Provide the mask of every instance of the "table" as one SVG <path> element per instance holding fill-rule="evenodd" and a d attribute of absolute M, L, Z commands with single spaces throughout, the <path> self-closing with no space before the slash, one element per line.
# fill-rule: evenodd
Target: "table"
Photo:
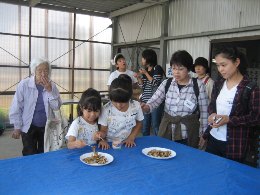
<path fill-rule="evenodd" d="M 87 152 L 91 151 L 90 147 L 71 150 L 65 149 L 54 152 L 10 159 L 0 160 L 0 194 L 103 194 L 204 194 L 260 194 L 260 170 L 198 150 L 155 136 L 149 136 L 147 137 L 141 137 L 136 139 L 137 146 L 133 148 L 123 148 L 119 150 L 110 149 L 105 151 L 114 157 L 114 161 L 110 164 L 103 166 L 95 167 L 84 164 L 79 160 L 79 156 Z M 153 146 L 164 147 L 176 151 L 177 155 L 173 159 L 164 160 L 152 159 L 142 154 L 141 149 Z"/>

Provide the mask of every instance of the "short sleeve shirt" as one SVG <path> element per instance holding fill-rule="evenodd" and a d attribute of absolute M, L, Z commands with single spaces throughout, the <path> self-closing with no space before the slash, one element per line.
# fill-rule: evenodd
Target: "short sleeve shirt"
<path fill-rule="evenodd" d="M 86 141 L 87 144 L 94 144 L 97 142 L 92 138 L 94 137 L 94 133 L 98 131 L 98 127 L 97 123 L 93 125 L 88 123 L 80 116 L 81 117 L 76 118 L 72 123 L 70 127 L 66 136 L 66 139 L 68 139 L 70 135 L 71 136 L 76 137 L 77 140 L 82 140 Z"/>
<path fill-rule="evenodd" d="M 237 85 L 230 89 L 227 88 L 226 81 L 225 82 L 217 98 L 216 102 L 217 110 L 217 114 L 221 115 L 225 115 L 229 116 L 232 108 L 233 106 L 234 99 L 237 89 Z M 227 141 L 226 137 L 227 135 L 227 124 L 221 126 L 218 128 L 212 128 L 212 130 L 210 132 L 211 135 L 215 138 L 222 141 Z"/>
<path fill-rule="evenodd" d="M 132 100 L 129 103 L 129 107 L 127 111 L 126 112 L 122 112 L 117 109 L 112 103 L 113 102 L 109 102 L 103 107 L 98 123 L 103 126 L 107 126 L 108 128 L 108 132 L 107 137 L 108 141 L 112 141 L 112 138 L 118 137 L 119 138 L 123 141 L 124 140 L 129 136 L 132 130 L 132 128 L 136 126 L 136 121 L 142 121 L 144 118 L 142 110 L 140 106 L 139 102 Z"/>

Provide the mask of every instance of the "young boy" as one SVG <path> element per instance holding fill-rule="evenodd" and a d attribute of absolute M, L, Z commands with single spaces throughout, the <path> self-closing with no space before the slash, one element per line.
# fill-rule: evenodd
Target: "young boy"
<path fill-rule="evenodd" d="M 121 53 L 119 53 L 115 55 L 114 60 L 116 67 L 117 70 L 111 73 L 109 78 L 108 81 L 107 85 L 110 86 L 112 81 L 117 78 L 121 74 L 125 74 L 129 76 L 132 80 L 133 85 L 134 84 L 137 83 L 137 79 L 134 76 L 134 72 L 130 70 L 127 69 L 127 66 L 125 58 Z"/>

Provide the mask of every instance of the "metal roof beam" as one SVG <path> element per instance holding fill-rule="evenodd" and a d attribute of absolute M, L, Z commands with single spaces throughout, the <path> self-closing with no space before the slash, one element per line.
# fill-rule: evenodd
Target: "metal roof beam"
<path fill-rule="evenodd" d="M 123 8 L 119 10 L 111 12 L 109 16 L 111 18 L 122 15 L 128 13 L 136 11 L 142 9 L 158 4 L 161 4 L 168 1 L 169 0 L 158 0 L 154 1 L 147 1 L 147 2 L 145 1 L 141 3 L 137 3 L 133 5 L 129 6 L 125 8 Z"/>
<path fill-rule="evenodd" d="M 29 2 L 29 6 L 32 7 L 33 7 L 40 3 L 42 1 L 40 0 L 30 0 Z"/>
<path fill-rule="evenodd" d="M 160 38 L 155 38 L 151 39 L 141 40 L 129 42 L 123 43 L 114 43 L 113 46 L 116 47 L 129 47 L 139 45 L 149 43 L 147 44 L 153 43 L 157 44 L 160 43 Z"/>
<path fill-rule="evenodd" d="M 54 10 L 68 12 L 82 14 L 94 16 L 103 17 L 107 18 L 108 16 L 108 14 L 106 13 L 102 13 L 93 11 L 89 11 L 81 9 L 64 7 L 53 6 L 45 4 L 40 4 L 40 5 L 35 7 L 40 8 L 51 10 Z"/>

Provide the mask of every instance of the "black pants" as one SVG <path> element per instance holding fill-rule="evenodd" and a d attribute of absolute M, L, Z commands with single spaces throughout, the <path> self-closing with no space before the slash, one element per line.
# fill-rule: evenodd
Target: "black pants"
<path fill-rule="evenodd" d="M 185 145 L 188 145 L 188 139 L 184 139 L 180 140 L 175 140 L 175 142 Z"/>
<path fill-rule="evenodd" d="M 225 141 L 222 141 L 215 139 L 210 133 L 206 149 L 205 151 L 222 157 L 226 157 L 226 145 L 227 145 Z"/>
<path fill-rule="evenodd" d="M 31 125 L 27 133 L 22 133 L 23 151 L 22 149 L 23 156 L 35 154 L 42 153 L 44 152 L 44 135 L 45 127 L 38 127 Z"/>
<path fill-rule="evenodd" d="M 218 140 L 216 139 L 211 135 L 209 135 L 209 137 L 206 149 L 205 151 L 222 157 L 227 158 L 226 156 L 226 152 L 227 142 Z M 229 158 L 230 159 L 236 161 L 240 163 L 242 163 L 250 165 L 252 164 L 246 162 L 246 157 L 244 154 L 244 156 L 238 159 L 234 159 L 233 157 L 233 159 Z"/>

